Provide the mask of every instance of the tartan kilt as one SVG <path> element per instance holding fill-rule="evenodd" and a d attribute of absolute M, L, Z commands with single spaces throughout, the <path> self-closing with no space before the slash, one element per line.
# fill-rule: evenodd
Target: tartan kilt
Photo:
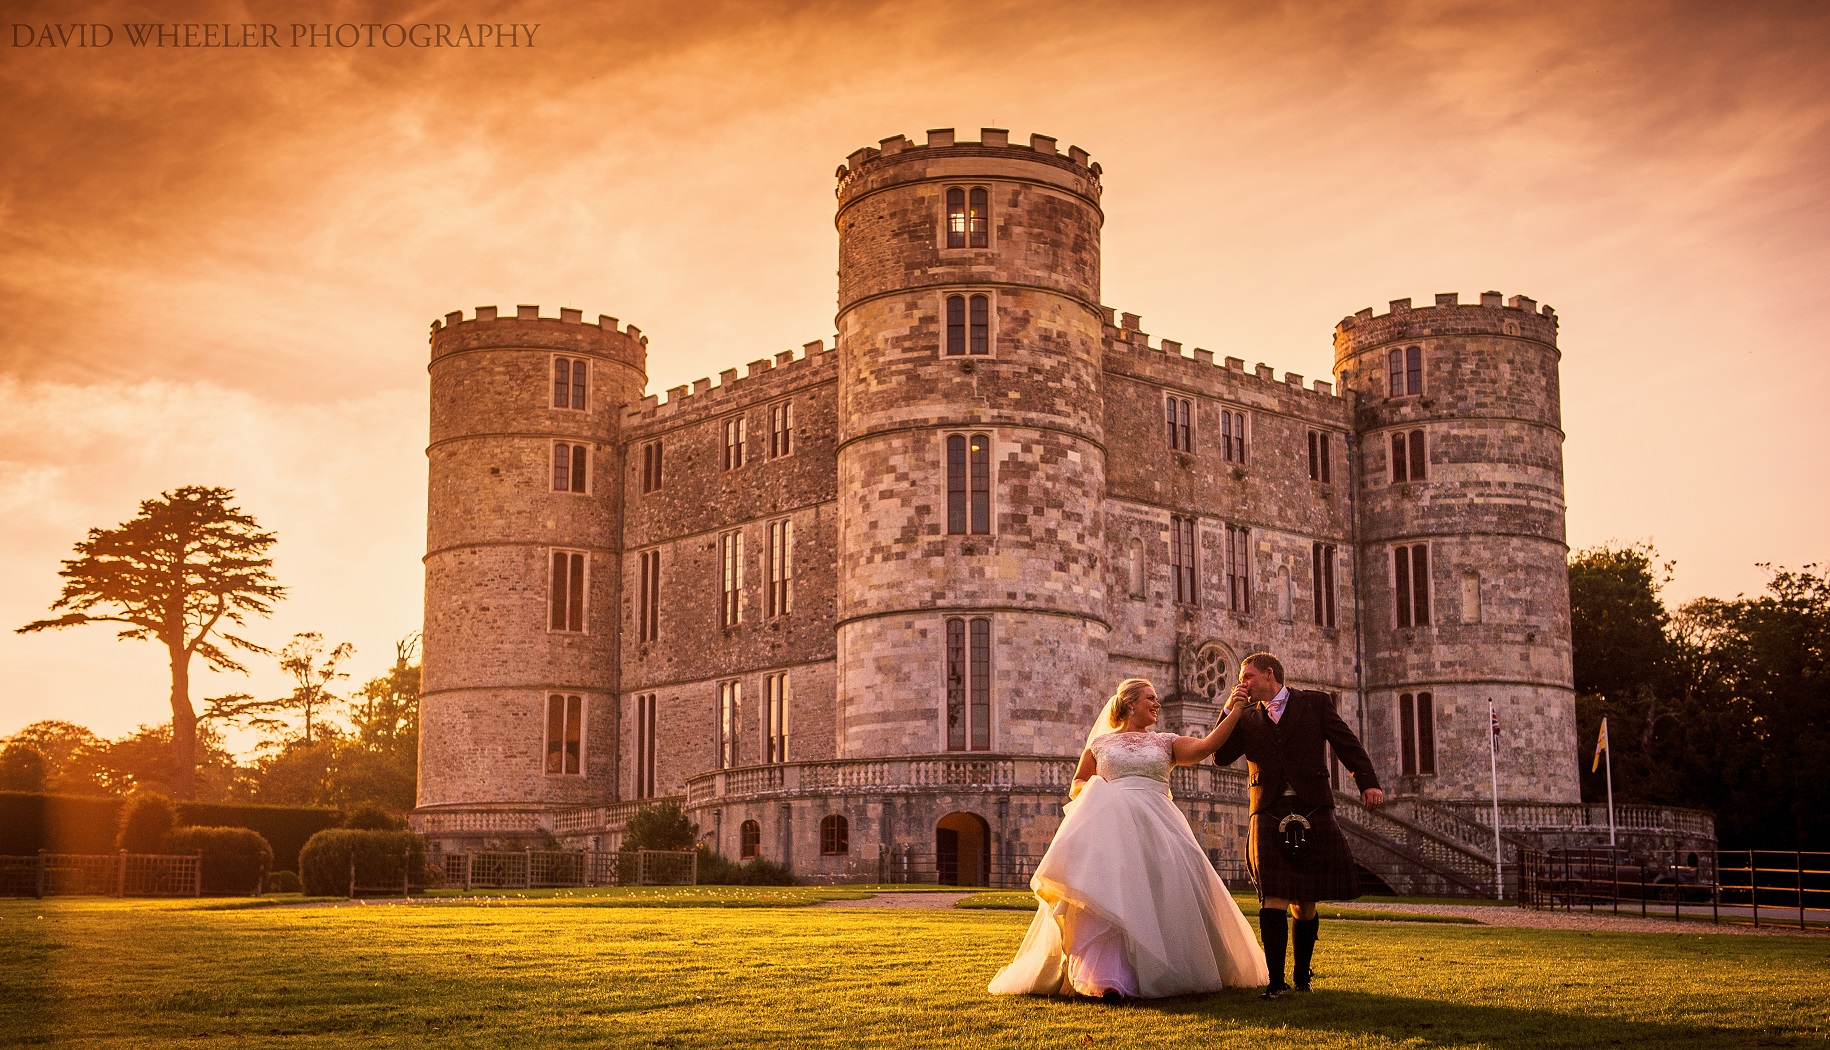
<path fill-rule="evenodd" d="M 1354 900 L 1361 896 L 1355 860 L 1330 806 L 1312 809 L 1295 796 L 1282 796 L 1252 817 L 1248 846 L 1248 864 L 1261 901 L 1269 897 L 1302 902 Z M 1282 817 L 1294 812 L 1303 813 L 1311 825 L 1303 859 L 1294 863 L 1284 853 L 1277 826 Z"/>

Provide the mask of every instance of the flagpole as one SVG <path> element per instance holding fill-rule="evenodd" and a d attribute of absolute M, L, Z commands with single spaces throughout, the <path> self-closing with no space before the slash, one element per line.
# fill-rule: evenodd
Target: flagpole
<path fill-rule="evenodd" d="M 1495 839 L 1496 898 L 1503 901 L 1504 893 L 1501 829 L 1497 780 L 1497 715 L 1494 710 L 1493 700 L 1489 697 L 1490 717 L 1490 766 L 1492 778 L 1493 808 L 1493 820 Z"/>
<path fill-rule="evenodd" d="M 1604 750 L 1604 757 L 1606 764 L 1606 773 L 1610 836 L 1610 848 L 1615 847 L 1616 841 L 1615 812 L 1612 789 L 1611 766 L 1611 745 Z"/>

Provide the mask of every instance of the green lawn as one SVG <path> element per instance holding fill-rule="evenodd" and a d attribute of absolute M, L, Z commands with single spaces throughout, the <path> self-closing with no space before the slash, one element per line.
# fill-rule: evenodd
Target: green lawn
<path fill-rule="evenodd" d="M 1266 1004 L 1248 990 L 1125 1006 L 987 996 L 983 985 L 1016 947 L 1029 916 L 1015 911 L 867 911 L 772 907 L 620 908 L 614 895 L 448 905 L 223 908 L 223 902 L 0 901 L 0 1045 L 127 1046 L 212 1042 L 226 1046 L 446 1046 L 1081 1047 L 1395 1048 L 1740 1047 L 1830 1045 L 1830 938 L 1655 934 L 1594 934 L 1336 920 L 1324 924 L 1317 993 Z"/>

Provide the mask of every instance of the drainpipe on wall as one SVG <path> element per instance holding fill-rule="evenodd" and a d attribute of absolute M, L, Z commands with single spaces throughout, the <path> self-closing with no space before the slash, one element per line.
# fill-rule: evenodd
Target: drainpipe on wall
<path fill-rule="evenodd" d="M 1354 669 L 1356 684 L 1356 706 L 1358 735 L 1363 745 L 1366 739 L 1366 718 L 1364 681 L 1363 608 L 1365 580 L 1361 570 L 1362 565 L 1357 495 L 1361 475 L 1357 419 L 1357 392 L 1347 390 L 1351 418 L 1356 426 L 1350 428 L 1347 438 L 1348 451 L 1350 526 L 1354 587 Z"/>

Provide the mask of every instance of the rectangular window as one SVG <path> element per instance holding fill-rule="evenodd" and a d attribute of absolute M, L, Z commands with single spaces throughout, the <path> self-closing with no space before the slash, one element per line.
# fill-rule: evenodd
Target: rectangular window
<path fill-rule="evenodd" d="M 1399 713 L 1401 744 L 1401 774 L 1406 775 L 1434 775 L 1436 771 L 1435 741 L 1432 694 L 1427 691 L 1414 694 L 1406 693 L 1399 696 Z"/>
<path fill-rule="evenodd" d="M 549 629 L 553 631 L 580 632 L 585 631 L 585 553 L 554 551 L 552 555 L 549 585 L 550 606 Z"/>
<path fill-rule="evenodd" d="M 657 694 L 641 694 L 636 697 L 635 730 L 635 774 L 634 797 L 640 799 L 655 797 L 656 713 Z"/>
<path fill-rule="evenodd" d="M 1401 751 L 1400 775 L 1411 776 L 1416 775 L 1417 769 L 1415 704 L 1413 693 L 1404 693 L 1399 696 L 1399 723 Z"/>
<path fill-rule="evenodd" d="M 638 553 L 639 579 L 636 615 L 638 623 L 638 636 L 640 643 L 654 642 L 658 637 L 658 596 L 660 584 L 660 553 L 659 549 Z"/>
<path fill-rule="evenodd" d="M 1251 610 L 1250 543 L 1249 528 L 1229 524 L 1226 528 L 1226 546 L 1225 555 L 1229 608 L 1236 613 L 1249 614 Z"/>
<path fill-rule="evenodd" d="M 1388 397 L 1403 397 L 1405 384 L 1403 352 L 1401 349 L 1392 349 L 1388 354 Z"/>
<path fill-rule="evenodd" d="M 1246 426 L 1244 413 L 1221 409 L 1221 439 L 1223 455 L 1226 461 L 1244 464 L 1246 460 Z"/>
<path fill-rule="evenodd" d="M 985 355 L 989 353 L 989 298 L 985 295 L 972 295 L 969 301 L 970 327 L 970 354 L 975 355 Z"/>
<path fill-rule="evenodd" d="M 734 627 L 742 621 L 743 551 L 742 535 L 740 531 L 732 531 L 720 535 L 721 579 L 721 622 L 724 627 Z"/>
<path fill-rule="evenodd" d="M 657 491 L 662 487 L 663 475 L 663 445 L 659 440 L 643 444 L 642 490 L 644 494 Z"/>
<path fill-rule="evenodd" d="M 587 445 L 561 442 L 554 444 L 552 460 L 553 472 L 553 491 L 560 492 L 585 493 L 587 477 Z"/>
<path fill-rule="evenodd" d="M 792 550 L 793 540 L 791 519 L 784 519 L 768 523 L 766 616 L 770 618 L 786 614 L 790 611 L 792 598 Z"/>
<path fill-rule="evenodd" d="M 947 328 L 945 353 L 950 356 L 964 355 L 966 351 L 966 309 L 964 296 L 955 295 L 947 297 L 946 302 Z"/>
<path fill-rule="evenodd" d="M 789 730 L 788 725 L 790 696 L 787 671 L 764 676 L 764 683 L 766 708 L 764 730 L 764 752 L 767 762 L 774 764 L 785 763 L 788 759 Z"/>
<path fill-rule="evenodd" d="M 966 248 L 968 220 L 966 210 L 966 194 L 963 188 L 951 188 L 946 192 L 947 210 L 947 220 L 946 235 L 948 248 Z"/>
<path fill-rule="evenodd" d="M 1399 627 L 1427 626 L 1430 622 L 1428 549 L 1426 544 L 1394 547 L 1394 575 L 1397 621 Z"/>
<path fill-rule="evenodd" d="M 977 248 L 988 247 L 988 192 L 982 188 L 974 188 L 970 193 L 970 206 L 969 231 L 970 247 Z"/>
<path fill-rule="evenodd" d="M 1336 546 L 1317 542 L 1312 545 L 1312 566 L 1314 617 L 1316 625 L 1331 628 L 1336 626 L 1336 591 L 1335 578 Z"/>
<path fill-rule="evenodd" d="M 1390 465 L 1391 481 L 1394 485 L 1409 481 L 1408 464 L 1408 435 L 1404 432 L 1396 432 L 1391 435 L 1391 450 Z"/>
<path fill-rule="evenodd" d="M 554 362 L 553 396 L 552 407 L 581 410 L 585 409 L 588 364 L 586 360 L 557 357 Z"/>
<path fill-rule="evenodd" d="M 955 617 L 946 620 L 946 694 L 947 750 L 990 750 L 989 720 L 990 715 L 991 653 L 990 620 L 981 616 L 969 619 Z"/>
<path fill-rule="evenodd" d="M 548 697 L 545 772 L 550 775 L 582 775 L 582 697 L 575 695 L 552 694 Z"/>
<path fill-rule="evenodd" d="M 1331 484 L 1331 444 L 1329 432 L 1311 430 L 1308 435 L 1309 455 L 1309 476 L 1311 480 Z"/>
<path fill-rule="evenodd" d="M 1421 348 L 1413 346 L 1406 349 L 1406 393 L 1412 395 L 1421 394 L 1423 390 L 1423 374 Z"/>
<path fill-rule="evenodd" d="M 959 435 L 948 435 L 946 442 L 946 456 L 949 534 L 990 534 L 989 436 L 985 434 Z"/>
<path fill-rule="evenodd" d="M 1427 457 L 1424 440 L 1424 430 L 1410 431 L 1408 444 L 1409 460 L 1409 480 L 1420 481 L 1426 478 Z"/>
<path fill-rule="evenodd" d="M 790 454 L 792 450 L 793 426 L 792 403 L 785 401 L 770 407 L 770 429 L 769 452 L 770 458 L 779 458 Z"/>
<path fill-rule="evenodd" d="M 741 764 L 740 742 L 741 730 L 741 682 L 736 680 L 718 683 L 719 708 L 718 713 L 718 760 L 720 769 L 734 768 Z"/>
<path fill-rule="evenodd" d="M 1195 519 L 1179 517 L 1171 517 L 1171 561 L 1176 603 L 1193 604 L 1197 603 L 1196 576 L 1196 528 Z"/>

